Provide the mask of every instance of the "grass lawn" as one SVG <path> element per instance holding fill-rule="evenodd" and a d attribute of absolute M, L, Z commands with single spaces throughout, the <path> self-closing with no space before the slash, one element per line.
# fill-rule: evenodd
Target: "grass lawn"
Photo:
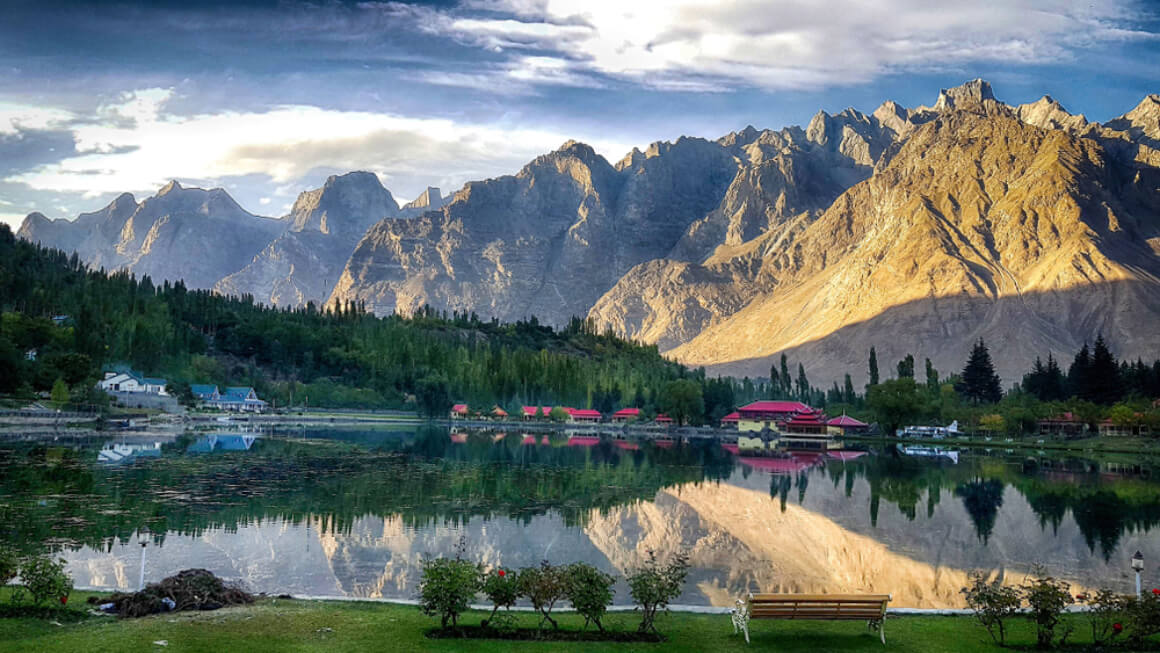
<path fill-rule="evenodd" d="M 86 592 L 73 595 L 69 608 L 57 610 L 53 617 L 0 617 L 0 652 L 17 651 L 73 652 L 184 651 L 241 651 L 248 653 L 267 651 L 324 651 L 328 653 L 372 651 L 505 651 L 516 649 L 597 653 L 604 651 L 917 651 L 1000 651 L 970 617 L 904 616 L 888 618 L 886 626 L 887 647 L 860 622 L 756 621 L 751 624 L 753 643 L 747 647 L 742 637 L 732 635 L 728 616 L 675 613 L 659 618 L 658 627 L 670 640 L 659 644 L 576 643 L 430 639 L 423 634 L 437 623 L 414 607 L 369 602 L 338 602 L 265 599 L 252 606 L 197 613 L 182 613 L 127 620 L 104 617 L 84 617 Z M 1009 641 L 1015 648 L 1030 649 L 1035 639 L 1029 624 L 1014 623 Z M 611 613 L 606 619 L 606 629 L 635 630 L 636 613 Z M 1085 617 L 1069 617 L 1076 627 L 1074 650 L 1086 650 L 1088 626 Z M 572 613 L 559 613 L 561 627 L 579 629 L 583 621 Z M 534 626 L 536 618 L 530 613 L 519 613 L 519 626 Z M 464 623 L 478 623 L 485 613 L 470 613 Z M 160 639 L 169 642 L 165 648 L 152 643 Z M 1151 642 L 1153 650 L 1160 650 L 1160 642 Z"/>

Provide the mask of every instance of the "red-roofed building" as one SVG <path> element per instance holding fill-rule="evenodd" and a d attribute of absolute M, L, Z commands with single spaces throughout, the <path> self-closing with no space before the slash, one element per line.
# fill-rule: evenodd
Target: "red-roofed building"
<path fill-rule="evenodd" d="M 509 414 L 502 408 L 497 405 L 493 409 L 490 414 L 490 418 L 497 420 L 506 420 Z"/>
<path fill-rule="evenodd" d="M 805 404 L 797 401 L 765 400 L 751 403 L 738 409 L 738 431 L 760 431 L 766 428 L 777 430 L 781 424 L 788 422 L 800 413 L 812 412 L 812 408 Z"/>
<path fill-rule="evenodd" d="M 1079 419 L 1070 412 L 1065 412 L 1054 417 L 1043 419 L 1038 421 L 1038 432 L 1042 435 L 1062 435 L 1069 436 L 1082 434 L 1088 431 L 1088 427 L 1087 423 Z"/>
<path fill-rule="evenodd" d="M 869 425 L 856 419 L 845 415 L 828 420 L 827 426 L 830 433 L 836 435 L 855 435 L 864 433 L 869 429 Z"/>
<path fill-rule="evenodd" d="M 539 419 L 546 419 L 550 418 L 551 406 L 522 406 L 522 414 L 524 421 L 533 421 Z"/>
<path fill-rule="evenodd" d="M 616 423 L 623 423 L 639 419 L 641 411 L 639 408 L 624 408 L 615 412 L 612 417 L 612 421 Z"/>
<path fill-rule="evenodd" d="M 568 413 L 570 422 L 576 422 L 597 423 L 601 421 L 602 415 L 599 411 L 588 409 L 580 409 L 569 408 L 565 409 Z"/>
<path fill-rule="evenodd" d="M 812 410 L 798 414 L 784 424 L 781 440 L 785 447 L 792 450 L 824 450 L 841 445 L 831 437 L 825 416 L 818 410 Z"/>
<path fill-rule="evenodd" d="M 740 413 L 735 411 L 726 415 L 721 419 L 720 424 L 721 428 L 737 428 L 740 417 Z"/>
<path fill-rule="evenodd" d="M 673 420 L 664 413 L 659 413 L 655 419 L 655 423 L 668 426 L 672 424 Z"/>
<path fill-rule="evenodd" d="M 467 404 L 454 404 L 451 409 L 450 414 L 450 419 L 466 419 L 468 415 L 468 408 Z"/>

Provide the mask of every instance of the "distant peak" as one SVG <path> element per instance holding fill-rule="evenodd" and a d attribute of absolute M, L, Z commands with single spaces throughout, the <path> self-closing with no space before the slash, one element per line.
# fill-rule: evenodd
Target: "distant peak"
<path fill-rule="evenodd" d="M 43 221 L 47 222 L 50 221 L 45 215 L 38 211 L 35 211 L 28 214 L 25 219 L 26 221 L 37 222 Z"/>
<path fill-rule="evenodd" d="M 183 188 L 178 181 L 174 179 L 167 184 L 159 191 L 158 196 L 164 196 L 171 192 L 176 190 L 179 191 L 183 189 Z"/>
<path fill-rule="evenodd" d="M 569 138 L 557 151 L 563 154 L 571 154 L 582 158 L 596 154 L 592 147 L 584 143 Z"/>
<path fill-rule="evenodd" d="M 991 85 L 987 81 L 977 78 L 960 85 L 947 89 L 941 89 L 938 100 L 934 108 L 938 110 L 954 108 L 966 104 L 979 104 L 986 100 L 995 100 Z"/>

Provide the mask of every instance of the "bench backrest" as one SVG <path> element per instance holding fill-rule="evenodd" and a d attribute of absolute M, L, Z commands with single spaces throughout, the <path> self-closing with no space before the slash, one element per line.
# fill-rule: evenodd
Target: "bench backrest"
<path fill-rule="evenodd" d="M 805 594 L 750 594 L 748 603 L 750 618 L 838 620 L 875 620 L 883 618 L 892 595 Z"/>

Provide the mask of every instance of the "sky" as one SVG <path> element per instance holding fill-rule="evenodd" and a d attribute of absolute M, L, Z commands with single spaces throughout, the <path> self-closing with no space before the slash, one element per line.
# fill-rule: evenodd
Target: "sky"
<path fill-rule="evenodd" d="M 253 214 L 281 217 L 301 191 L 319 187 L 329 174 L 373 170 L 402 205 L 433 185 L 450 194 L 468 181 L 516 173 L 526 162 L 573 139 L 588 143 L 614 163 L 635 147 L 684 135 L 716 138 L 749 125 L 764 129 L 806 124 L 819 109 L 833 113 L 851 106 L 868 113 L 888 98 L 910 107 L 933 104 L 939 91 L 977 77 L 990 81 L 999 100 L 1016 105 L 1049 94 L 1071 111 L 1101 122 L 1127 112 L 1149 93 L 1160 93 L 1160 3 L 1131 0 L 825 0 L 666 0 L 658 3 L 639 0 L 464 0 L 453 2 L 226 1 L 80 2 L 5 0 L 0 10 L 0 220 L 15 226 L 32 210 L 59 219 L 98 209 L 124 191 L 144 200 L 172 178 L 187 186 L 223 187 Z"/>

